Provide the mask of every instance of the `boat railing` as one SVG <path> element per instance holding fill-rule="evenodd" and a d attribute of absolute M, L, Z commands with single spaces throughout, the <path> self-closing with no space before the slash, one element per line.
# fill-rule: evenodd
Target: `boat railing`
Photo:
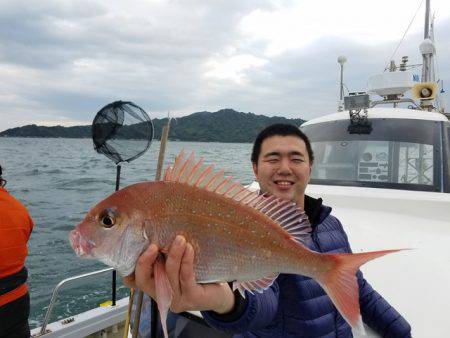
<path fill-rule="evenodd" d="M 41 329 L 38 336 L 44 335 L 46 332 L 46 328 L 49 322 L 50 318 L 56 299 L 61 288 L 68 283 L 82 279 L 114 270 L 113 268 L 107 268 L 95 271 L 70 277 L 63 280 L 57 284 L 53 291 L 44 319 Z M 113 290 L 113 294 L 114 292 L 116 290 Z"/>
<path fill-rule="evenodd" d="M 396 105 L 400 103 L 411 103 L 414 107 L 413 109 L 423 110 L 422 109 L 414 100 L 407 98 L 404 98 L 400 99 L 388 99 L 375 101 L 371 101 L 370 104 L 370 108 L 372 108 L 378 105 L 385 104 L 392 104 Z"/>

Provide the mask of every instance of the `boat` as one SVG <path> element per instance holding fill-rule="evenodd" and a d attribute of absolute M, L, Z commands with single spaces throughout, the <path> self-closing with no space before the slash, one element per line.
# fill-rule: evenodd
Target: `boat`
<path fill-rule="evenodd" d="M 424 111 L 412 111 L 401 109 L 372 108 L 366 111 L 373 128 L 371 134 L 352 134 L 348 132 L 350 121 L 348 114 L 340 113 L 310 121 L 301 129 L 312 138 L 312 145 L 316 158 L 307 194 L 323 198 L 325 204 L 332 206 L 334 215 L 341 221 L 347 233 L 354 252 L 393 248 L 408 248 L 412 249 L 369 263 L 362 268 L 365 277 L 374 288 L 411 323 L 414 337 L 444 337 L 448 335 L 446 321 L 449 298 L 444 291 L 446 286 L 450 284 L 450 252 L 448 248 L 450 237 L 450 196 L 449 155 L 450 123 L 443 114 Z M 383 139 L 379 138 L 381 132 Z"/>
<path fill-rule="evenodd" d="M 411 323 L 413 337 L 448 337 L 447 312 L 450 298 L 445 291 L 450 282 L 450 252 L 447 247 L 450 240 L 450 118 L 439 100 L 440 89 L 433 76 L 433 65 L 434 45 L 428 25 L 429 1 L 427 1 L 425 34 L 420 48 L 423 58 L 422 83 L 411 83 L 413 76 L 407 70 L 406 57 L 398 67 L 392 60 L 388 72 L 372 77 L 369 81 L 369 91 L 381 98 L 370 101 L 367 93 L 355 93 L 348 96 L 338 112 L 308 121 L 301 126 L 301 130 L 310 138 L 315 157 L 311 180 L 306 192 L 310 195 L 323 198 L 324 203 L 333 207 L 333 213 L 342 223 L 347 233 L 354 252 L 393 248 L 408 248 L 412 249 L 366 264 L 362 269 L 365 277 L 380 294 Z M 410 89 L 415 100 L 404 98 L 404 93 Z M 346 59 L 340 58 L 340 63 Z"/>
<path fill-rule="evenodd" d="M 341 68 L 340 99 L 337 112 L 307 121 L 300 128 L 310 139 L 315 155 L 315 160 L 307 194 L 322 198 L 325 204 L 333 207 L 333 213 L 343 224 L 354 252 L 399 248 L 410 249 L 367 264 L 362 268 L 365 277 L 377 291 L 411 323 L 413 337 L 448 337 L 447 311 L 450 298 L 444 290 L 450 283 L 450 252 L 447 248 L 450 238 L 450 118 L 439 100 L 439 84 L 434 80 L 433 64 L 434 46 L 429 21 L 429 0 L 427 1 L 424 41 L 420 47 L 423 57 L 422 81 L 415 84 L 413 75 L 408 70 L 407 57 L 398 66 L 392 60 L 387 72 L 372 77 L 369 83 L 369 92 L 354 92 L 344 98 L 342 76 L 345 57 L 338 57 Z M 54 323 L 47 323 L 60 287 L 73 280 L 84 279 L 87 275 L 107 273 L 111 268 L 65 279 L 55 289 L 42 326 L 32 331 L 33 337 L 122 337 L 128 305 L 128 297 L 112 303 Z M 184 337 L 226 337 L 226 335 L 210 329 L 197 312 L 183 314 L 184 325 L 191 324 L 191 333 L 185 331 Z M 407 91 L 412 91 L 413 98 L 404 97 Z M 367 337 L 378 337 L 369 329 Z"/>

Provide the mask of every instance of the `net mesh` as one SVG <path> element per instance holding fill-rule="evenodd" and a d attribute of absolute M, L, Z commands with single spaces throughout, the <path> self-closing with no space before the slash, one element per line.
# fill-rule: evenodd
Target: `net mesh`
<path fill-rule="evenodd" d="M 95 150 L 111 159 L 117 164 L 121 162 L 130 162 L 144 153 L 150 147 L 154 132 L 152 123 L 145 111 L 132 102 L 116 101 L 105 106 L 95 116 L 92 126 L 92 136 Z"/>

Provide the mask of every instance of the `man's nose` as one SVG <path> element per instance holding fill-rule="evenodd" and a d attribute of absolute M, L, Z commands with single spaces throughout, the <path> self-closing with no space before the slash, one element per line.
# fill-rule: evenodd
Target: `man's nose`
<path fill-rule="evenodd" d="M 287 175 L 291 173 L 291 169 L 289 164 L 289 160 L 287 159 L 282 159 L 280 162 L 277 172 L 282 175 Z"/>

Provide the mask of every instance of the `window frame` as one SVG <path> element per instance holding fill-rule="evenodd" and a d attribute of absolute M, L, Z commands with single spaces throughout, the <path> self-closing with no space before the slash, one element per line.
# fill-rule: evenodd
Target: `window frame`
<path fill-rule="evenodd" d="M 300 127 L 310 140 L 311 144 L 315 142 L 324 142 L 328 141 L 332 142 L 347 141 L 388 141 L 430 144 L 433 146 L 433 185 L 418 184 L 364 181 L 356 181 L 310 178 L 310 184 L 338 186 L 349 186 L 405 190 L 418 191 L 449 192 L 450 186 L 449 178 L 448 157 L 442 152 L 446 149 L 449 149 L 449 126 L 447 126 L 447 137 L 444 138 L 444 121 L 405 119 L 392 119 L 380 118 L 378 119 L 369 119 L 374 127 L 371 133 L 366 135 L 349 134 L 347 128 L 350 123 L 350 120 L 338 120 L 319 123 Z M 429 133 L 419 133 L 425 129 Z M 319 138 L 324 136 L 324 140 Z M 342 137 L 339 139 L 335 136 Z"/>
<path fill-rule="evenodd" d="M 443 173 L 444 180 L 443 183 L 444 188 L 444 192 L 449 193 L 450 193 L 450 119 L 449 122 L 444 122 L 442 125 L 442 136 L 443 134 L 442 141 Z"/>

